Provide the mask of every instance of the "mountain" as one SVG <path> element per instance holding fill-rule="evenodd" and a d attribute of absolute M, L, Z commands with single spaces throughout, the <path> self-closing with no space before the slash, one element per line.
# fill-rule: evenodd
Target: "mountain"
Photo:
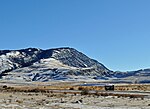
<path fill-rule="evenodd" d="M 0 78 L 4 80 L 11 80 L 32 81 L 40 81 L 61 80 L 67 80 L 86 79 L 96 79 L 101 78 L 106 79 L 110 77 L 112 77 L 113 73 L 114 72 L 108 69 L 102 64 L 95 60 L 90 58 L 82 53 L 73 48 L 65 47 L 62 48 L 49 49 L 45 50 L 34 48 L 30 48 L 18 50 L 0 50 Z"/>
<path fill-rule="evenodd" d="M 118 71 L 112 71 L 107 68 L 102 64 L 95 60 L 90 58 L 89 57 L 73 48 L 65 47 L 60 48 L 50 49 L 44 50 L 36 48 L 31 48 L 16 50 L 0 50 L 0 78 L 1 80 L 26 81 L 41 81 L 62 80 L 67 80 L 71 81 L 76 80 L 106 80 L 110 82 L 117 83 L 150 83 L 150 69 L 143 69 L 135 71 L 122 72 Z"/>
<path fill-rule="evenodd" d="M 117 78 L 113 80 L 115 81 L 116 80 L 118 81 L 116 82 L 120 82 L 135 83 L 150 83 L 150 69 L 139 69 L 141 70 L 133 71 L 122 72 L 118 71 L 113 73 L 113 76 Z"/>

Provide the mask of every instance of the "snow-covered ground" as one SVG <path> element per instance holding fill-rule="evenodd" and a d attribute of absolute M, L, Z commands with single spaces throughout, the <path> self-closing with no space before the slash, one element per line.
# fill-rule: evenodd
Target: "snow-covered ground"
<path fill-rule="evenodd" d="M 0 92 L 0 105 L 1 109 L 149 109 L 150 107 L 150 100 L 146 98 L 144 99 L 137 98 L 133 99 L 131 98 L 125 98 L 119 97 L 121 98 L 109 96 L 107 97 L 98 96 L 82 95 L 63 94 L 45 93 L 33 93 L 15 92 Z"/>

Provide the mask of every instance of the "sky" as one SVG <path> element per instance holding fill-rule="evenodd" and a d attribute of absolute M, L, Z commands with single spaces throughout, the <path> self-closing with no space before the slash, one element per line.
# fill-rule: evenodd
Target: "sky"
<path fill-rule="evenodd" d="M 71 47 L 76 49 L 82 52 L 88 56 L 99 61 L 101 63 L 102 63 L 108 68 L 115 71 L 128 71 L 142 69 L 146 68 L 150 68 L 150 49 L 149 51 L 150 43 L 150 0 L 0 0 L 0 50 L 9 49 L 19 49 L 23 48 L 34 47 L 44 49 L 54 48 L 61 47 Z"/>

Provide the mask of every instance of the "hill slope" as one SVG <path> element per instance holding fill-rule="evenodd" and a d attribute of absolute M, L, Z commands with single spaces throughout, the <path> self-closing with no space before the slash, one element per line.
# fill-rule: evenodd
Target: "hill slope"
<path fill-rule="evenodd" d="M 60 48 L 44 50 L 35 48 L 30 48 L 18 50 L 1 50 L 0 53 L 0 76 L 2 79 L 11 80 L 15 80 L 36 81 L 43 81 L 56 80 L 81 79 L 85 79 L 97 77 L 109 77 L 111 76 L 113 72 L 108 69 L 102 64 L 95 60 L 91 59 L 82 53 L 73 48 L 66 47 L 64 48 Z"/>

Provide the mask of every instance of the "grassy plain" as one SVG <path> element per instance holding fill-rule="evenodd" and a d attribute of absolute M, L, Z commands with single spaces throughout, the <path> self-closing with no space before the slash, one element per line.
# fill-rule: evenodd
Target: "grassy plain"
<path fill-rule="evenodd" d="M 105 91 L 103 86 L 80 86 L 80 84 L 85 84 L 85 82 L 44 82 L 46 83 L 40 82 L 27 83 L 19 84 L 2 82 L 0 88 L 0 107 L 4 109 L 35 109 L 93 109 L 91 108 L 98 109 L 128 109 L 128 108 L 133 109 L 149 109 L 150 107 L 150 100 L 149 96 L 146 97 L 141 94 L 122 94 L 112 93 L 108 91 Z M 132 91 L 134 92 L 139 91 L 149 93 L 150 91 L 150 84 L 115 84 L 115 91 Z M 89 91 L 95 91 L 94 93 Z"/>

